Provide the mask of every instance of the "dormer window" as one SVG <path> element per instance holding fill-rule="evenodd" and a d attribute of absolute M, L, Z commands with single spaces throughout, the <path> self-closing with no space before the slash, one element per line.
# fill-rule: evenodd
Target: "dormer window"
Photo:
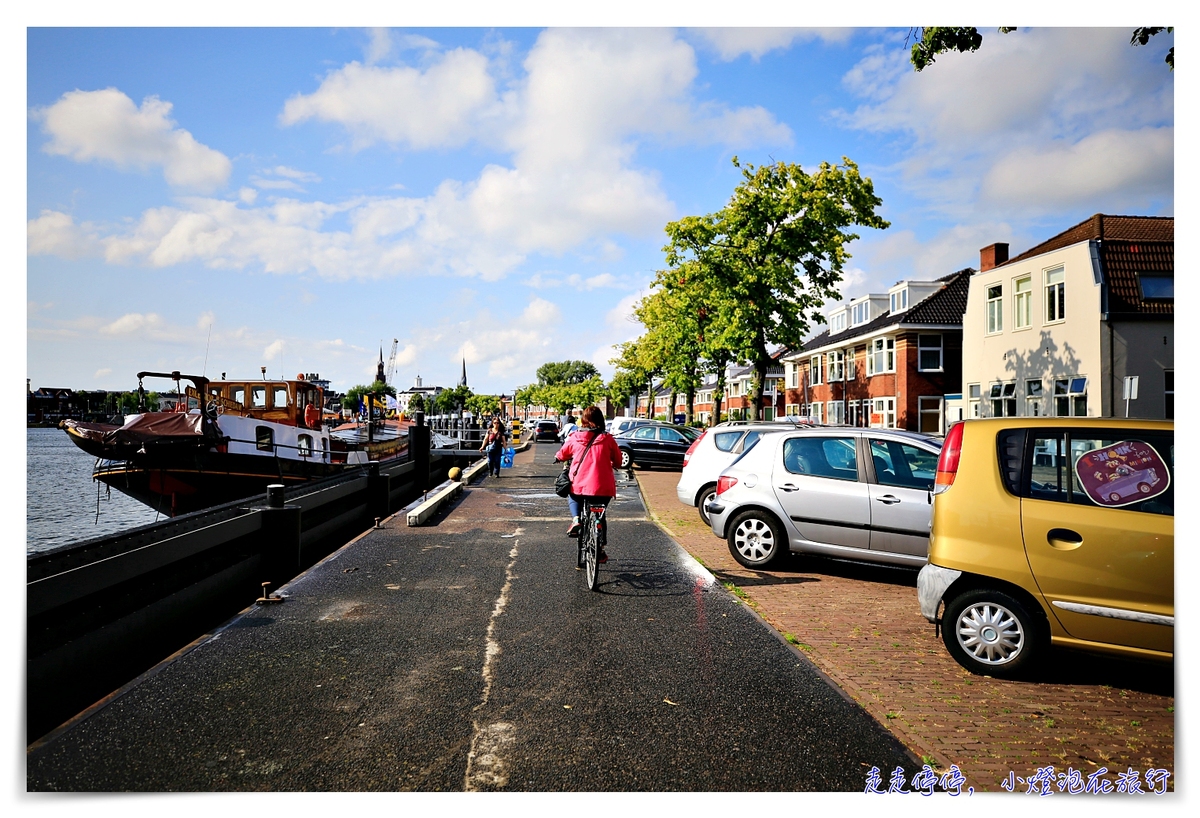
<path fill-rule="evenodd" d="M 895 314 L 903 311 L 908 308 L 908 287 L 890 294 L 890 313 Z"/>
<path fill-rule="evenodd" d="M 866 323 L 869 319 L 870 315 L 870 301 L 863 301 L 852 306 L 851 325 L 856 326 Z"/>
<path fill-rule="evenodd" d="M 845 330 L 847 325 L 847 315 L 845 309 L 831 315 L 830 320 L 830 334 L 837 333 Z"/>

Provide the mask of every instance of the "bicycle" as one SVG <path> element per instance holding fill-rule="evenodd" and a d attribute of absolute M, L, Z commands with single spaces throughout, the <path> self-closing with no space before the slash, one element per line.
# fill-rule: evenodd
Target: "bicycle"
<path fill-rule="evenodd" d="M 584 570 L 585 582 L 589 590 L 598 590 L 598 551 L 604 543 L 600 542 L 603 522 L 606 514 L 606 506 L 599 503 L 595 503 L 589 498 L 584 498 L 585 511 L 578 537 L 578 567 Z"/>

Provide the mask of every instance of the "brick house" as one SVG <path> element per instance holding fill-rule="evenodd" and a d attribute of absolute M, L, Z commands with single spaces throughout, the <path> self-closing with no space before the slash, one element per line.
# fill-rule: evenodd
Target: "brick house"
<path fill-rule="evenodd" d="M 867 294 L 827 310 L 828 329 L 811 338 L 801 349 L 783 355 L 785 381 L 784 414 L 808 417 L 827 424 L 906 429 L 934 434 L 945 434 L 947 403 L 959 400 L 962 380 L 962 325 L 972 271 L 968 268 L 932 281 L 900 281 L 885 294 Z"/>
<path fill-rule="evenodd" d="M 1007 244 L 997 243 L 981 249 L 981 270 L 971 278 L 963 331 L 963 368 L 967 417 L 1024 416 L 1124 416 L 1123 382 L 1126 376 L 1138 377 L 1138 398 L 1129 402 L 1130 417 L 1173 418 L 1174 392 L 1173 339 L 1173 217 L 1095 215 L 1011 259 Z"/>

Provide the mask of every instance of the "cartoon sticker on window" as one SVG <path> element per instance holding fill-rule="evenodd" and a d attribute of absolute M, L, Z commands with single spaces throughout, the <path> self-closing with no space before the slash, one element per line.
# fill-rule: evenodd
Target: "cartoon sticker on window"
<path fill-rule="evenodd" d="M 1108 507 L 1121 507 L 1153 498 L 1165 492 L 1170 486 L 1170 473 L 1165 463 L 1155 449 L 1142 440 L 1126 440 L 1083 453 L 1076 462 L 1075 467 L 1079 487 L 1097 505 Z"/>

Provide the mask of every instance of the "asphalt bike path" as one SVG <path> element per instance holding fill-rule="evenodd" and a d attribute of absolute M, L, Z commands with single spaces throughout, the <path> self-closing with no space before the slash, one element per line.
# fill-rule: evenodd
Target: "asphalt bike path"
<path fill-rule="evenodd" d="M 281 589 L 286 603 L 249 609 L 215 634 L 155 669 L 27 752 L 29 790 L 624 791 L 862 791 L 871 766 L 886 780 L 898 765 L 910 780 L 921 765 L 887 732 L 648 519 L 636 482 L 622 475 L 609 515 L 609 562 L 601 566 L 598 591 L 589 591 L 576 564 L 575 541 L 566 537 L 567 503 L 553 494 L 555 444 L 537 444 L 499 478 L 479 477 L 456 503 L 419 529 L 393 517 Z"/>

